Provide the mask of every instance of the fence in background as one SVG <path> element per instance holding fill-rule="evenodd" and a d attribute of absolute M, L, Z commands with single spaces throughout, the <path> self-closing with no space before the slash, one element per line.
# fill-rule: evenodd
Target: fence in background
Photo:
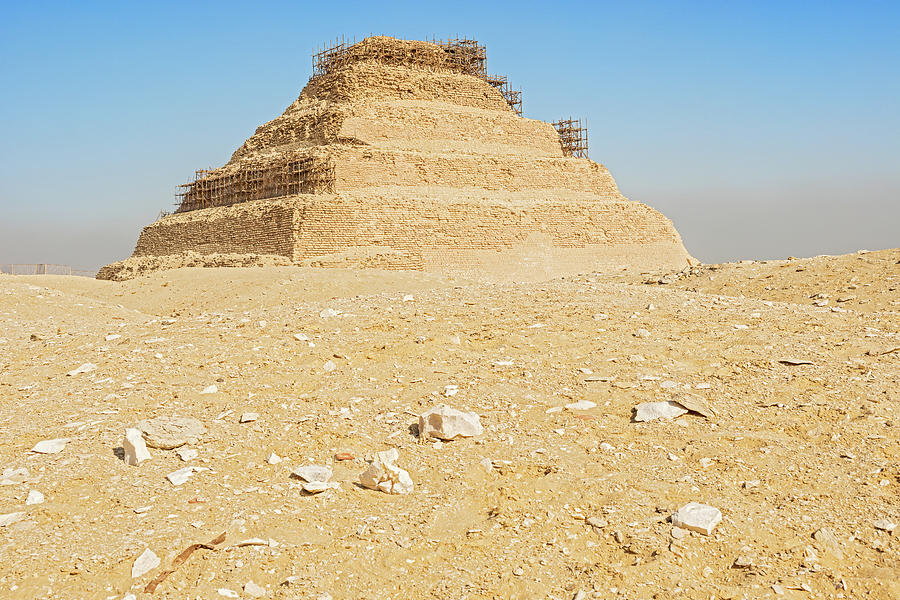
<path fill-rule="evenodd" d="M 65 265 L 42 263 L 36 264 L 0 264 L 0 273 L 15 275 L 61 275 L 72 276 L 95 277 L 97 272 L 93 271 L 74 269 L 69 265 Z"/>

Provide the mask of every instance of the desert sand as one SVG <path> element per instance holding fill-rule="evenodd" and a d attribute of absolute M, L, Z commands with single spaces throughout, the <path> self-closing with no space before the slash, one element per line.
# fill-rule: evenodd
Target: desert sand
<path fill-rule="evenodd" d="M 0 598 L 251 598 L 581 598 L 900 598 L 900 531 L 891 528 L 900 518 L 900 249 L 839 256 L 696 267 L 683 273 L 584 274 L 534 283 L 494 284 L 421 272 L 310 268 L 291 266 L 166 270 L 120 283 L 63 276 L 0 277 Z M 195 441 L 173 450 L 148 448 L 152 458 L 134 467 L 121 459 L 125 430 L 148 418 L 195 417 L 207 431 Z M 417 437 L 418 414 L 440 403 L 479 414 L 483 434 L 443 442 Z M 415 485 L 411 494 L 392 495 L 357 484 L 374 453 L 394 448 Z M 673 527 L 670 516 L 690 501 L 720 509 L 723 519 L 709 535 Z M 642 402 L 702 401 L 713 412 L 635 423 L 634 407 Z M 307 464 L 332 466 L 337 488 L 309 495 L 291 471 Z M 143 590 L 194 543 L 203 543 L 149 594 Z M 133 578 L 134 563 L 149 548 L 159 565 Z M 33 452 L 40 441 L 67 439 L 61 452 Z M 190 479 L 175 486 L 166 475 L 194 466 Z"/>

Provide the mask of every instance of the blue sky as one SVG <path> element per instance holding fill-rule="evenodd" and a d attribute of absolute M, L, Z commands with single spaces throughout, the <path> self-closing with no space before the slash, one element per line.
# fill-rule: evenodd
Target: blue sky
<path fill-rule="evenodd" d="M 188 181 L 195 169 L 221 165 L 258 125 L 277 116 L 295 99 L 311 74 L 311 49 L 340 35 L 361 37 L 373 33 L 416 39 L 466 34 L 487 44 L 489 71 L 505 74 L 523 90 L 525 117 L 547 120 L 570 115 L 588 119 L 591 157 L 609 167 L 625 195 L 660 209 L 675 222 L 690 252 L 705 262 L 810 255 L 900 246 L 900 2 L 520 2 L 388 3 L 357 2 L 5 3 L 0 30 L 0 262 L 57 262 L 90 269 L 130 255 L 141 227 L 172 206 L 175 185 Z"/>

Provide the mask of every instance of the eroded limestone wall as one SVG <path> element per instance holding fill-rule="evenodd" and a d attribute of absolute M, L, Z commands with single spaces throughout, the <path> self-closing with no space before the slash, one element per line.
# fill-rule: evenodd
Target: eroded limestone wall
<path fill-rule="evenodd" d="M 191 251 L 201 254 L 265 254 L 292 257 L 294 253 L 294 228 L 298 213 L 295 203 L 258 201 L 243 203 L 228 207 L 220 207 L 175 214 L 164 217 L 144 228 L 140 234 L 133 256 L 155 256 L 172 255 Z"/>

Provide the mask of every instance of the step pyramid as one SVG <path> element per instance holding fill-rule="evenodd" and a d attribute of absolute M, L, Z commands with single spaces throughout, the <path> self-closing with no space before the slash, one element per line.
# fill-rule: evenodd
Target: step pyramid
<path fill-rule="evenodd" d="M 586 158 L 586 135 L 571 120 L 557 125 L 521 117 L 521 97 L 503 77 L 487 75 L 484 47 L 472 40 L 408 41 L 378 36 L 355 43 L 342 42 L 315 54 L 313 75 L 295 102 L 280 116 L 258 128 L 222 167 L 198 172 L 194 181 L 180 187 L 178 209 L 144 228 L 131 258 L 101 269 L 100 278 L 124 279 L 157 268 L 198 265 L 283 264 L 411 269 L 495 280 L 531 280 L 588 271 L 628 268 L 644 270 L 681 269 L 691 260 L 670 220 L 650 207 L 623 197 L 607 168 Z"/>

